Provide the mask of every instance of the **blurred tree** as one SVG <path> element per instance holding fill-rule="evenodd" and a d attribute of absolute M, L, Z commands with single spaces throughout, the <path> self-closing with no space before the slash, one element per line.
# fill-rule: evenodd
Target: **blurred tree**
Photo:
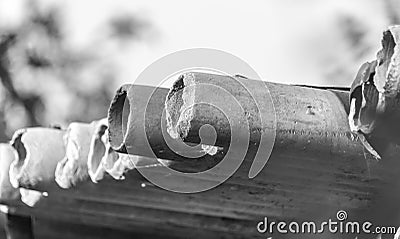
<path fill-rule="evenodd" d="M 353 58 L 356 60 L 362 58 L 371 50 L 371 46 L 367 42 L 367 35 L 368 29 L 367 25 L 362 22 L 362 20 L 350 15 L 345 14 L 340 16 L 339 21 L 340 28 L 342 32 L 341 33 L 346 41 L 349 50 L 352 50 L 353 54 Z"/>
<path fill-rule="evenodd" d="M 320 65 L 324 77 L 320 77 L 324 80 L 326 85 L 337 85 L 350 86 L 354 76 L 354 69 L 357 68 L 360 62 L 366 61 L 366 56 L 369 56 L 374 51 L 370 41 L 370 31 L 368 23 L 358 16 L 348 12 L 342 11 L 335 14 L 334 24 L 328 34 L 331 34 L 330 42 L 323 45 L 323 47 L 328 46 L 326 51 L 319 56 L 322 58 Z M 333 45 L 335 50 L 330 49 Z M 318 54 L 318 49 L 314 54 Z"/>
<path fill-rule="evenodd" d="M 141 31 L 137 31 L 147 27 L 146 23 L 128 14 L 122 14 L 124 15 L 119 15 L 114 17 L 110 20 L 111 36 L 119 38 L 123 40 L 129 40 L 133 38 L 139 38 L 141 35 Z"/>
<path fill-rule="evenodd" d="M 3 85 L 12 99 L 23 106 L 26 110 L 29 122 L 33 126 L 38 124 L 35 115 L 35 110 L 36 106 L 40 101 L 40 97 L 35 95 L 22 97 L 17 91 L 14 86 L 9 68 L 10 66 L 9 61 L 8 50 L 15 42 L 16 36 L 13 34 L 6 34 L 8 35 L 3 35 L 0 41 L 0 78 Z"/>
<path fill-rule="evenodd" d="M 1 38 L 0 43 L 0 93 L 2 87 L 7 96 L 0 99 L 0 140 L 4 141 L 5 137 L 10 137 L 14 130 L 21 127 L 41 125 L 46 126 L 54 123 L 64 125 L 71 121 L 90 121 L 106 116 L 109 103 L 115 89 L 110 86 L 115 79 L 116 74 L 112 61 L 102 55 L 101 44 L 108 44 L 113 41 L 126 40 L 139 37 L 146 26 L 146 23 L 127 14 L 112 18 L 108 24 L 111 34 L 100 40 L 104 42 L 94 42 L 91 47 L 84 49 L 75 49 L 67 42 L 61 15 L 62 8 L 53 7 L 47 8 L 39 7 L 39 3 L 34 0 L 27 0 L 26 7 L 27 14 L 20 24 L 11 29 L 0 29 Z"/>

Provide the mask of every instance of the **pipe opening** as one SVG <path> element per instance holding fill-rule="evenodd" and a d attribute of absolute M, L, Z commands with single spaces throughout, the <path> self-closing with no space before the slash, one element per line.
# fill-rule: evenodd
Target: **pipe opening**
<path fill-rule="evenodd" d="M 19 168 L 22 167 L 22 166 L 27 155 L 27 151 L 23 142 L 22 143 L 22 138 L 23 134 L 27 131 L 24 130 L 24 131 L 17 132 L 15 136 L 13 138 L 11 142 L 12 147 L 16 150 L 18 157 L 18 162 L 16 166 Z"/>
<path fill-rule="evenodd" d="M 103 125 L 101 125 L 93 138 L 91 148 L 89 154 L 89 163 L 88 167 L 89 173 L 90 175 L 94 175 L 97 171 L 101 163 L 102 159 L 106 152 L 106 147 L 102 141 L 102 139 L 101 139 L 105 133 L 107 129 L 107 126 Z"/>
<path fill-rule="evenodd" d="M 22 137 L 26 130 L 18 130 L 14 135 L 10 143 L 12 147 L 16 150 L 18 156 L 17 160 L 13 161 L 10 166 L 9 177 L 11 185 L 15 188 L 19 188 L 20 185 L 19 180 L 20 174 L 22 169 L 24 165 L 25 160 L 27 156 L 27 149 L 26 149 L 24 144 L 22 141 Z"/>
<path fill-rule="evenodd" d="M 111 146 L 114 150 L 119 151 L 126 152 L 126 149 L 124 143 L 127 132 L 129 120 L 130 106 L 129 101 L 127 98 L 127 91 L 131 86 L 127 85 L 120 88 L 117 92 L 112 102 L 108 113 L 109 135 L 109 139 Z"/>

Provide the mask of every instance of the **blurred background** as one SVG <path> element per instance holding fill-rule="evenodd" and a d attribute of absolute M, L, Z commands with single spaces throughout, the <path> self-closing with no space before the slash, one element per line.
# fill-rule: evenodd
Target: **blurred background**
<path fill-rule="evenodd" d="M 361 63 L 373 59 L 380 46 L 381 35 L 388 25 L 400 23 L 400 0 L 369 1 L 363 0 L 343 0 L 329 1 L 305 0 L 301 1 L 277 0 L 230 1 L 220 0 L 185 1 L 181 0 L 158 1 L 152 0 L 67 0 L 0 0 L 0 143 L 9 140 L 15 130 L 22 127 L 41 125 L 45 126 L 54 125 L 66 126 L 69 121 L 89 121 L 105 117 L 110 100 L 120 84 L 132 82 L 152 62 L 172 52 L 193 47 L 205 47 L 219 49 L 233 54 L 248 62 L 264 80 L 285 83 L 349 87 Z M 148 85 L 155 85 L 160 80 L 156 79 Z"/>

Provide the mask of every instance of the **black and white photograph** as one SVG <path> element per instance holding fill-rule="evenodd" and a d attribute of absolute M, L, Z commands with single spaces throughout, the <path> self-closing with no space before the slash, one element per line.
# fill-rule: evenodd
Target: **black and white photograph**
<path fill-rule="evenodd" d="M 400 239 L 400 0 L 365 1 L 269 0 L 238 1 L 218 0 L 189 1 L 177 0 L 0 0 L 0 239 L 69 239 L 170 238 L 222 239 L 229 238 L 304 239 Z"/>

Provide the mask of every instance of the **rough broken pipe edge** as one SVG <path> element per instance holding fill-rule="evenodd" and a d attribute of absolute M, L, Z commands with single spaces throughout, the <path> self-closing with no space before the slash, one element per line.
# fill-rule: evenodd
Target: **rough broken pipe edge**
<path fill-rule="evenodd" d="M 119 154 L 112 149 L 109 142 L 108 138 L 108 134 L 107 125 L 101 123 L 97 129 L 91 140 L 90 148 L 88 158 L 88 171 L 92 182 L 96 183 L 103 179 L 105 172 L 109 173 L 114 179 L 120 180 L 124 179 L 123 174 L 127 169 L 120 169 L 124 171 L 119 173 L 121 174 L 116 176 L 116 173 L 112 170 L 118 162 L 119 158 Z"/>
<path fill-rule="evenodd" d="M 203 159 L 210 162 L 210 156 L 217 153 L 214 151 L 222 152 L 223 148 L 210 148 L 211 146 L 202 145 L 196 149 L 180 145 L 174 148 L 169 147 L 168 142 L 175 141 L 166 133 L 163 134 L 162 126 L 162 121 L 166 121 L 163 114 L 165 103 L 165 99 L 170 89 L 156 87 L 137 85 L 123 85 L 117 91 L 110 105 L 108 113 L 108 126 L 109 142 L 112 149 L 119 153 L 137 155 L 148 157 L 155 157 L 161 159 L 180 161 L 187 161 L 189 157 L 185 157 L 185 153 L 187 154 L 204 155 L 196 159 Z"/>
<path fill-rule="evenodd" d="M 137 85 L 131 85 L 127 84 L 120 87 L 117 91 L 110 105 L 108 113 L 108 123 L 109 141 L 112 149 L 120 153 L 126 153 L 151 157 L 155 154 L 157 157 L 163 154 L 165 158 L 173 158 L 174 154 L 166 145 L 161 128 L 161 123 L 164 106 L 164 101 L 169 89 L 156 87 Z"/>
<path fill-rule="evenodd" d="M 377 54 L 377 59 L 371 62 L 364 63 L 360 68 L 358 73 L 351 86 L 350 103 L 349 123 L 351 130 L 359 135 L 366 149 L 380 160 L 381 154 L 391 143 L 400 143 L 398 135 L 400 128 L 396 125 L 400 115 L 399 101 L 400 83 L 400 26 L 391 26 L 383 33 L 382 44 L 382 48 Z"/>
<path fill-rule="evenodd" d="M 123 122 L 123 112 L 125 104 L 130 108 L 129 100 L 127 97 L 128 92 L 132 85 L 128 84 L 122 86 L 117 90 L 113 99 L 111 102 L 108 113 L 108 127 L 111 128 L 108 132 L 109 136 L 109 141 L 111 146 L 115 151 L 122 152 L 126 152 L 126 148 L 125 144 L 128 133 L 126 129 L 126 124 L 129 122 Z"/>
<path fill-rule="evenodd" d="M 107 173 L 116 180 L 124 180 L 125 178 L 124 174 L 128 171 L 136 168 L 151 167 L 155 167 L 164 166 L 156 159 L 147 158 L 131 155 L 120 153 L 118 153 L 112 149 L 109 140 L 108 128 L 106 123 L 102 122 L 103 123 L 97 125 L 95 132 L 92 137 L 87 161 L 88 171 L 90 178 L 93 183 L 97 183 L 103 179 L 105 173 Z M 139 160 L 143 158 L 144 165 L 140 165 Z"/>
<path fill-rule="evenodd" d="M 88 157 L 92 138 L 96 131 L 99 126 L 97 125 L 107 125 L 107 119 L 101 119 L 101 120 L 90 122 L 92 123 L 85 123 L 73 122 L 69 125 L 67 129 L 64 137 L 66 148 L 66 153 L 63 159 L 57 165 L 55 173 L 55 180 L 61 188 L 69 188 L 75 185 L 80 182 L 85 181 L 89 177 L 88 170 Z"/>
<path fill-rule="evenodd" d="M 30 207 L 34 206 L 39 202 L 41 198 L 48 194 L 37 191 L 21 188 L 18 189 L 13 187 L 10 182 L 9 173 L 10 166 L 12 162 L 18 158 L 17 151 L 9 144 L 0 144 L 0 163 L 1 167 L 0 178 L 0 201 L 11 201 L 19 199 L 25 204 Z"/>
<path fill-rule="evenodd" d="M 216 131 L 218 139 L 216 145 L 223 147 L 230 142 L 230 123 L 223 113 L 218 113 L 212 105 L 199 103 L 205 99 L 225 102 L 217 92 L 209 92 L 214 89 L 218 92 L 220 87 L 225 90 L 241 104 L 244 112 L 236 112 L 230 115 L 237 118 L 236 123 L 249 124 L 250 136 L 250 142 L 256 145 L 263 134 L 271 133 L 274 128 L 274 115 L 276 119 L 276 147 L 280 146 L 279 142 L 289 136 L 298 138 L 299 143 L 317 140 L 326 140 L 329 134 L 343 136 L 343 142 L 349 141 L 351 133 L 348 127 L 346 108 L 348 97 L 348 92 L 335 90 L 288 85 L 241 78 L 233 76 L 219 75 L 197 72 L 188 72 L 181 75 L 173 85 L 165 101 L 169 134 L 173 137 L 189 142 L 196 143 L 200 142 L 199 130 L 203 124 L 211 125 Z M 329 148 L 333 145 L 328 144 L 314 148 L 319 151 L 325 147 Z M 258 112 L 265 112 L 262 122 Z M 269 100 L 268 93 L 273 100 L 274 108 Z M 204 87 L 204 85 L 215 85 L 216 87 Z M 260 88 L 268 87 L 268 92 Z M 308 126 L 314 125 L 313 130 Z M 241 124 L 234 127 L 242 127 Z M 323 136 L 320 132 L 324 132 Z"/>
<path fill-rule="evenodd" d="M 96 129 L 91 139 L 87 162 L 88 173 L 90 178 L 92 182 L 96 183 L 104 178 L 105 169 L 102 165 L 102 159 L 108 155 L 107 148 L 107 142 L 104 138 L 108 127 L 107 124 L 99 124 Z"/>

